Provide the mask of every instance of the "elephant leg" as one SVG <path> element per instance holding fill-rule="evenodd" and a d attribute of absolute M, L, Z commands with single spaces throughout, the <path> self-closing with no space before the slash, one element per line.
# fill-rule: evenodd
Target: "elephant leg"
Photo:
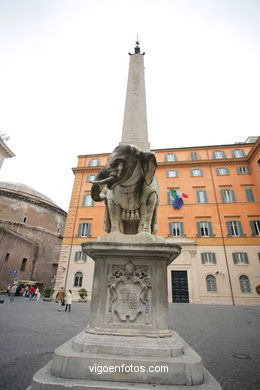
<path fill-rule="evenodd" d="M 147 199 L 146 203 L 141 205 L 140 210 L 140 222 L 139 224 L 138 233 L 142 232 L 146 232 L 150 233 L 152 232 L 152 228 L 151 226 L 155 208 L 158 200 L 157 195 L 154 191 Z"/>
<path fill-rule="evenodd" d="M 107 206 L 109 214 L 111 226 L 111 230 L 109 231 L 114 232 L 119 231 L 123 233 L 123 224 L 121 218 L 121 207 L 120 205 L 116 205 L 110 198 L 108 201 L 107 199 Z"/>

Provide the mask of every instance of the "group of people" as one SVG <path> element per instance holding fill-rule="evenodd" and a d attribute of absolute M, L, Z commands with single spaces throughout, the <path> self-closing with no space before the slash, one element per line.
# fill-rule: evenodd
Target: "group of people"
<path fill-rule="evenodd" d="M 56 296 L 56 300 L 58 304 L 58 311 L 61 311 L 61 307 L 65 305 L 65 311 L 71 312 L 72 296 L 72 292 L 70 289 L 66 294 L 63 286 L 57 293 Z M 36 300 L 36 303 L 40 301 L 41 294 L 39 288 L 34 286 L 29 287 L 27 285 L 22 293 L 23 297 L 29 297 L 30 300 Z M 9 285 L 7 289 L 7 292 L 10 298 L 10 302 L 14 302 L 14 298 L 17 292 L 18 284 L 13 284 L 15 285 Z"/>
<path fill-rule="evenodd" d="M 65 305 L 65 311 L 71 312 L 72 297 L 72 293 L 69 289 L 67 293 L 66 294 L 63 286 L 57 293 L 56 295 L 56 299 L 58 304 L 58 311 L 61 311 L 61 307 Z"/>
<path fill-rule="evenodd" d="M 30 300 L 34 299 L 35 300 L 38 302 L 39 302 L 41 295 L 40 291 L 38 287 L 32 286 L 30 287 L 26 286 L 21 293 L 23 297 L 29 297 Z M 7 289 L 7 292 L 10 298 L 10 302 L 14 302 L 14 299 L 15 295 L 20 295 L 21 288 L 22 287 L 16 284 L 12 284 L 14 285 L 9 285 Z"/>

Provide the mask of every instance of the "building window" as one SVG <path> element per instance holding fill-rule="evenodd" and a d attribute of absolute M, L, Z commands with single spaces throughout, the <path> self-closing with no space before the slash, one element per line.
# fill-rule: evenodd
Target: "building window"
<path fill-rule="evenodd" d="M 86 253 L 85 253 L 81 251 L 77 251 L 76 253 L 75 251 L 75 256 L 74 261 L 76 262 L 81 261 L 86 262 L 87 258 L 87 257 Z"/>
<path fill-rule="evenodd" d="M 197 152 L 195 151 L 190 153 L 191 159 L 192 160 L 198 160 Z"/>
<path fill-rule="evenodd" d="M 94 158 L 89 161 L 89 166 L 93 166 L 91 167 L 95 166 L 99 166 L 100 164 L 100 159 L 98 158 Z"/>
<path fill-rule="evenodd" d="M 170 178 L 174 177 L 178 177 L 178 170 L 167 170 L 167 177 L 171 177 Z"/>
<path fill-rule="evenodd" d="M 260 263 L 260 252 L 258 252 L 258 260 Z"/>
<path fill-rule="evenodd" d="M 5 262 L 8 262 L 10 255 L 10 253 L 6 253 L 5 260 Z"/>
<path fill-rule="evenodd" d="M 236 167 L 237 173 L 238 174 L 245 175 L 243 174 L 248 174 L 252 173 L 250 171 L 250 167 L 248 166 L 238 166 L 240 167 Z"/>
<path fill-rule="evenodd" d="M 213 159 L 222 159 L 226 158 L 225 152 L 221 150 L 216 150 L 218 151 L 214 151 L 213 154 Z"/>
<path fill-rule="evenodd" d="M 181 222 L 170 222 L 169 225 L 169 235 L 175 237 L 180 237 L 184 236 L 184 232 L 183 223 Z"/>
<path fill-rule="evenodd" d="M 87 195 L 84 195 L 83 200 L 83 202 L 82 206 L 93 206 L 94 204 L 93 200 L 90 194 L 85 194 Z"/>
<path fill-rule="evenodd" d="M 27 219 L 27 217 L 24 217 L 23 219 L 23 223 L 26 223 Z"/>
<path fill-rule="evenodd" d="M 228 221 L 226 222 L 227 226 L 228 236 L 242 236 L 243 234 L 242 225 L 240 221 Z"/>
<path fill-rule="evenodd" d="M 177 161 L 177 157 L 176 153 L 167 153 L 169 154 L 165 154 L 165 160 L 166 162 L 170 162 Z"/>
<path fill-rule="evenodd" d="M 223 203 L 229 203 L 236 202 L 234 190 L 230 189 L 224 189 L 226 190 L 222 190 L 220 191 L 221 195 L 221 198 Z"/>
<path fill-rule="evenodd" d="M 249 264 L 248 257 L 247 253 L 243 252 L 235 252 L 237 253 L 232 253 L 233 260 L 234 264 Z"/>
<path fill-rule="evenodd" d="M 220 168 L 216 168 L 216 171 L 217 175 L 229 175 L 230 173 L 229 174 L 229 169 L 226 167 L 222 167 Z"/>
<path fill-rule="evenodd" d="M 79 225 L 78 236 L 83 237 L 89 237 L 90 235 L 91 228 L 91 224 L 89 223 L 80 223 Z"/>
<path fill-rule="evenodd" d="M 242 149 L 235 149 L 237 150 L 233 150 L 232 153 L 233 157 L 236 158 L 242 158 L 246 156 L 245 151 Z"/>
<path fill-rule="evenodd" d="M 260 220 L 251 220 L 253 221 L 248 221 L 250 222 L 250 226 L 252 231 L 252 235 L 255 236 L 260 236 Z"/>
<path fill-rule="evenodd" d="M 247 202 L 255 202 L 255 200 L 253 190 L 252 188 L 245 188 L 245 194 Z"/>
<path fill-rule="evenodd" d="M 203 170 L 201 169 L 191 169 L 190 173 L 191 171 L 191 176 L 203 176 Z"/>
<path fill-rule="evenodd" d="M 75 272 L 74 281 L 74 287 L 82 287 L 83 277 L 83 276 L 82 272 L 77 272 L 76 274 Z"/>
<path fill-rule="evenodd" d="M 198 236 L 204 237 L 208 237 L 212 236 L 212 229 L 211 222 L 205 221 L 200 221 L 202 222 L 197 222 L 197 226 Z"/>
<path fill-rule="evenodd" d="M 201 253 L 201 260 L 202 264 L 216 264 L 216 258 L 215 253 L 209 252 L 205 253 Z"/>
<path fill-rule="evenodd" d="M 245 275 L 243 275 L 239 277 L 239 281 L 242 294 L 243 293 L 249 293 L 251 292 L 251 288 L 249 278 Z"/>
<path fill-rule="evenodd" d="M 196 190 L 197 203 L 208 203 L 207 199 L 207 195 L 206 191 L 202 190 L 198 190 L 197 192 Z"/>
<path fill-rule="evenodd" d="M 23 258 L 21 266 L 20 271 L 25 271 L 26 268 L 27 258 Z"/>
<path fill-rule="evenodd" d="M 91 181 L 95 180 L 95 175 L 88 175 L 86 179 L 87 182 L 93 182 Z"/>
<path fill-rule="evenodd" d="M 207 291 L 210 292 L 216 292 L 217 290 L 216 278 L 212 275 L 208 275 L 206 278 Z"/>

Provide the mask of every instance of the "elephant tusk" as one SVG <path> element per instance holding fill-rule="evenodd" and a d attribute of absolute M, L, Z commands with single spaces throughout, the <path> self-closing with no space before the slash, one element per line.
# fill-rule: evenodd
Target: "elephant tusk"
<path fill-rule="evenodd" d="M 93 184 L 103 185 L 108 184 L 113 182 L 115 178 L 112 176 L 110 176 L 104 179 L 98 180 L 94 180 L 90 182 Z"/>

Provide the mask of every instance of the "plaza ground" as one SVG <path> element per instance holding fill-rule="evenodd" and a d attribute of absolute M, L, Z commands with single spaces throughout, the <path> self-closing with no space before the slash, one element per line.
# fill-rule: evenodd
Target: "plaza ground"
<path fill-rule="evenodd" d="M 171 327 L 190 344 L 193 349 L 201 355 L 205 366 L 219 382 L 224 390 L 260 390 L 260 307 L 238 306 L 224 306 L 180 304 L 170 304 L 170 313 Z M 90 303 L 73 303 L 71 312 L 58 312 L 56 302 L 37 302 L 21 297 L 15 297 L 15 303 L 9 303 L 9 298 L 5 296 L 5 302 L 0 305 L 0 327 L 1 331 L 0 344 L 0 390 L 25 390 L 31 382 L 34 373 L 52 359 L 52 354 L 55 348 L 79 333 L 85 328 L 90 311 Z"/>

